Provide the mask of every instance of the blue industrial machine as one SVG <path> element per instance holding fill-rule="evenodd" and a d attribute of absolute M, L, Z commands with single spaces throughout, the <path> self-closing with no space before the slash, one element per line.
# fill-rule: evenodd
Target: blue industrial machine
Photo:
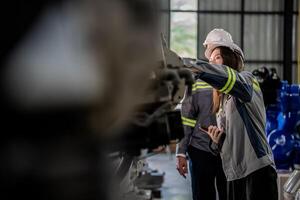
<path fill-rule="evenodd" d="M 273 151 L 276 168 L 280 170 L 287 170 L 294 169 L 294 166 L 300 164 L 300 160 L 296 156 L 300 151 L 300 85 L 294 84 L 290 84 L 286 81 L 280 81 L 273 68 L 270 72 L 265 66 L 252 72 L 257 77 L 264 95 L 264 100 L 266 108 L 267 123 L 266 124 L 266 130 L 268 141 Z"/>

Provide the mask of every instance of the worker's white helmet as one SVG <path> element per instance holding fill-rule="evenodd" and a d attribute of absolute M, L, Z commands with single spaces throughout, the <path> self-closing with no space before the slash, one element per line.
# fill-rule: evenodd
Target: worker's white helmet
<path fill-rule="evenodd" d="M 206 48 L 205 52 L 205 56 L 208 60 L 210 57 L 212 52 L 215 48 L 220 46 L 224 46 L 229 48 L 236 53 L 241 57 L 242 61 L 244 61 L 244 56 L 243 52 L 240 47 L 233 42 L 231 34 L 226 31 L 222 29 L 213 29 L 213 30 L 209 32 L 203 44 Z"/>

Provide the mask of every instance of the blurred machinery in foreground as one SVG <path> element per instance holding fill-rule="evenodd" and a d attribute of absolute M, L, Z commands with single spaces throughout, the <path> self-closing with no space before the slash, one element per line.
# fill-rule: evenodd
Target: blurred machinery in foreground
<path fill-rule="evenodd" d="M 125 191 L 121 189 L 120 182 L 130 173 L 130 169 L 140 155 L 140 149 L 153 149 L 167 144 L 173 139 L 180 139 L 183 135 L 180 113 L 173 108 L 181 101 L 186 84 L 189 88 L 193 83 L 193 77 L 189 71 L 182 68 L 183 64 L 180 58 L 166 48 L 165 41 L 162 46 L 158 24 L 157 2 L 148 0 L 76 0 L 32 1 L 11 1 L 0 9 L 6 14 L 5 20 L 6 28 L 2 31 L 1 60 L 1 109 L 3 118 L 0 161 L 1 185 L 1 199 L 17 199 L 21 198 L 66 200 L 93 199 L 123 199 Z M 118 152 L 114 157 L 110 155 Z"/>
<path fill-rule="evenodd" d="M 120 161 L 118 163 L 119 167 L 117 171 L 118 176 L 122 181 L 122 188 L 123 199 L 151 199 L 150 197 L 154 195 L 159 196 L 159 188 L 162 186 L 164 173 L 153 170 L 147 167 L 146 157 L 156 154 L 151 150 L 160 146 L 169 144 L 171 140 L 177 140 L 182 138 L 184 134 L 181 119 L 180 111 L 174 108 L 179 104 L 183 97 L 186 88 L 191 91 L 194 80 L 193 76 L 190 70 L 185 69 L 182 59 L 176 54 L 166 47 L 167 45 L 162 35 L 162 56 L 159 69 L 154 70 L 150 85 L 148 94 L 145 103 L 141 104 L 135 113 L 132 119 L 125 130 L 117 140 L 111 143 L 117 145 L 114 149 L 119 153 L 117 157 Z M 148 149 L 149 153 L 141 157 L 140 153 L 142 149 Z M 145 167 L 137 167 L 142 163 Z"/>

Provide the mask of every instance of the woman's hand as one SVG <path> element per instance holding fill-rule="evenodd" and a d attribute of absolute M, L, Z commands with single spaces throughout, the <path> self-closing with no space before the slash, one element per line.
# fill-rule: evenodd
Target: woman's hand
<path fill-rule="evenodd" d="M 224 133 L 223 128 L 220 129 L 216 126 L 209 126 L 207 130 L 201 129 L 200 127 L 200 129 L 208 134 L 214 143 L 218 144 L 223 133 Z"/>

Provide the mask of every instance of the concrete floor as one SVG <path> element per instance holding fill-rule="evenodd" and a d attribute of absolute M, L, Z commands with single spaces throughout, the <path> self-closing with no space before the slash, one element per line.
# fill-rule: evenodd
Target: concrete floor
<path fill-rule="evenodd" d="M 191 182 L 189 174 L 186 179 L 185 179 L 179 175 L 176 169 L 176 161 L 175 154 L 171 154 L 161 153 L 162 154 L 157 154 L 146 159 L 151 169 L 156 169 L 160 172 L 165 172 L 165 177 L 163 185 L 161 189 L 162 193 L 162 198 L 160 199 L 167 200 L 192 200 Z M 279 199 L 283 200 L 283 185 L 289 176 L 289 173 L 285 172 L 278 172 Z"/>
<path fill-rule="evenodd" d="M 161 189 L 162 193 L 162 198 L 160 199 L 167 200 L 192 200 L 191 182 L 189 174 L 186 179 L 179 175 L 178 171 L 176 169 L 176 161 L 175 154 L 170 154 L 162 153 L 150 157 L 146 159 L 148 162 L 150 168 L 152 169 L 156 169 L 160 172 L 165 172 L 164 181 L 163 185 Z"/>

